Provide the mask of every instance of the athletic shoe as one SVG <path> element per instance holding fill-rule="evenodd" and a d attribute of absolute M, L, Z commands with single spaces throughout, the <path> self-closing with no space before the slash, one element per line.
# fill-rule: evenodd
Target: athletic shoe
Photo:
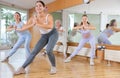
<path fill-rule="evenodd" d="M 66 63 L 67 63 L 71 61 L 71 58 L 69 57 L 63 61 Z"/>
<path fill-rule="evenodd" d="M 50 73 L 51 75 L 56 74 L 56 71 L 57 73 L 56 67 L 51 67 Z"/>
<path fill-rule="evenodd" d="M 14 75 L 25 74 L 26 72 L 24 68 L 22 67 L 20 67 L 15 73 L 14 71 Z"/>
<path fill-rule="evenodd" d="M 93 60 L 95 59 L 90 59 L 90 65 L 93 66 L 94 66 L 94 61 Z"/>
<path fill-rule="evenodd" d="M 9 61 L 7 56 L 5 59 L 0 62 L 8 62 Z"/>

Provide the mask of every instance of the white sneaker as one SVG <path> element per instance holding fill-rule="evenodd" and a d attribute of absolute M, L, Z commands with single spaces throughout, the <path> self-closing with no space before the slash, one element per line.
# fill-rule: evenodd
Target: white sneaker
<path fill-rule="evenodd" d="M 10 58 L 6 57 L 5 59 L 0 62 L 8 62 L 9 60 L 8 59 Z"/>
<path fill-rule="evenodd" d="M 46 50 L 41 53 L 42 56 L 46 56 L 47 55 L 47 51 Z"/>
<path fill-rule="evenodd" d="M 20 67 L 15 73 L 14 71 L 14 75 L 25 74 L 26 72 L 24 68 L 22 67 Z"/>
<path fill-rule="evenodd" d="M 93 66 L 94 66 L 94 59 L 90 59 L 90 65 Z"/>
<path fill-rule="evenodd" d="M 44 52 L 40 55 L 45 56 L 46 56 L 46 52 Z"/>
<path fill-rule="evenodd" d="M 51 67 L 50 73 L 51 75 L 56 74 L 56 71 L 57 73 L 56 67 Z"/>
<path fill-rule="evenodd" d="M 67 63 L 71 61 L 71 58 L 69 57 L 63 61 L 66 63 Z"/>

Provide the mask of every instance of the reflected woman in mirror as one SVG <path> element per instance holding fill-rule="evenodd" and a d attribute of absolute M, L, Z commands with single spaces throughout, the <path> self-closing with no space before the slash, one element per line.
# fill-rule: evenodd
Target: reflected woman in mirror
<path fill-rule="evenodd" d="M 55 22 L 55 26 L 57 30 L 59 35 L 58 40 L 57 44 L 58 43 L 61 43 L 63 46 L 63 54 L 66 59 L 66 54 L 65 53 L 66 51 L 64 39 L 64 35 L 65 31 L 62 25 L 62 24 L 61 20 L 57 19 Z M 60 45 L 57 45 L 55 49 L 57 51 L 59 51 Z"/>
<path fill-rule="evenodd" d="M 120 28 L 117 28 L 117 23 L 115 19 L 113 19 L 112 21 L 111 19 L 109 26 L 106 25 L 107 28 L 102 32 L 100 34 L 98 37 L 98 44 L 107 44 L 111 45 L 112 43 L 107 39 L 110 37 L 112 37 L 110 36 L 114 34 L 114 32 L 120 32 Z"/>
<path fill-rule="evenodd" d="M 90 65 L 94 65 L 94 61 L 95 51 L 95 37 L 91 34 L 91 30 L 95 30 L 95 27 L 91 25 L 88 21 L 88 16 L 87 15 L 83 15 L 82 17 L 82 21 L 80 25 L 76 27 L 72 28 L 79 31 L 82 35 L 82 39 L 80 41 L 78 46 L 75 50 L 64 62 L 70 62 L 73 57 L 84 47 L 85 43 L 89 42 L 91 47 L 90 56 Z"/>
<path fill-rule="evenodd" d="M 67 37 L 68 42 L 75 42 L 73 40 L 76 34 L 77 34 L 77 30 L 68 30 L 68 39 Z M 73 27 L 75 27 L 79 25 L 77 22 L 75 22 Z"/>

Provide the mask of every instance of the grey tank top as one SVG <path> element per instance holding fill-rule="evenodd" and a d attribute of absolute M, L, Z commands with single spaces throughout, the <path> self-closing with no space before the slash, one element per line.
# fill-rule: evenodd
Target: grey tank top
<path fill-rule="evenodd" d="M 110 36 L 114 34 L 114 32 L 111 27 L 106 29 L 101 33 L 109 34 Z"/>

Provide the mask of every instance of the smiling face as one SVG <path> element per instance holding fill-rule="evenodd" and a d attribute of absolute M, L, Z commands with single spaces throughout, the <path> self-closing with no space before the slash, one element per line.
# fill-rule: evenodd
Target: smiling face
<path fill-rule="evenodd" d="M 115 26 L 116 28 L 117 25 L 117 21 L 114 19 L 112 19 L 110 23 L 110 26 Z"/>
<path fill-rule="evenodd" d="M 61 24 L 58 20 L 56 23 L 56 26 L 61 26 Z"/>
<path fill-rule="evenodd" d="M 45 4 L 41 1 L 37 1 L 36 4 L 35 9 L 37 13 L 39 13 L 44 12 L 45 8 Z"/>
<path fill-rule="evenodd" d="M 115 26 L 117 26 L 117 22 L 116 21 L 112 24 Z"/>
<path fill-rule="evenodd" d="M 55 22 L 56 28 L 60 28 L 61 26 L 61 21 L 60 20 L 56 20 Z"/>
<path fill-rule="evenodd" d="M 21 21 L 21 18 L 20 14 L 16 13 L 15 12 L 14 17 L 15 21 Z"/>
<path fill-rule="evenodd" d="M 88 17 L 87 16 L 83 16 L 82 18 L 82 22 L 88 22 Z"/>

